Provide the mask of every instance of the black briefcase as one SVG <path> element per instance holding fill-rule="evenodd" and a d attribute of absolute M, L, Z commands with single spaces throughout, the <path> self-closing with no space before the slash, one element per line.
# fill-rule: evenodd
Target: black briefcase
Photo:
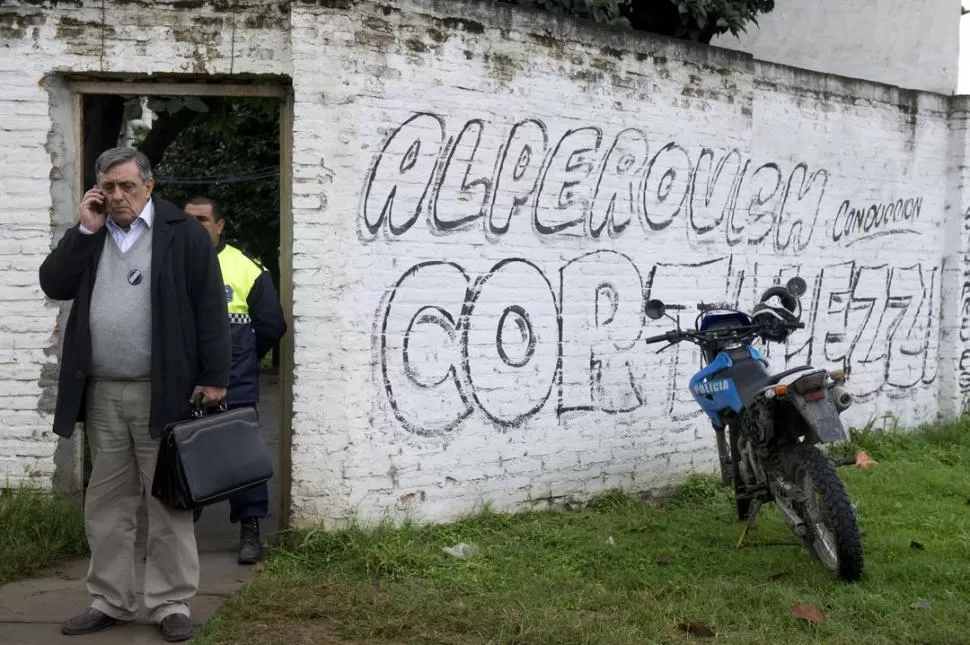
<path fill-rule="evenodd" d="M 273 475 L 273 465 L 258 423 L 258 415 L 254 406 L 241 407 L 226 411 L 223 406 L 218 413 L 206 414 L 200 402 L 196 402 L 190 419 L 169 424 L 163 429 L 152 486 L 152 495 L 174 508 L 184 510 L 194 509 L 218 502 L 269 480 Z"/>

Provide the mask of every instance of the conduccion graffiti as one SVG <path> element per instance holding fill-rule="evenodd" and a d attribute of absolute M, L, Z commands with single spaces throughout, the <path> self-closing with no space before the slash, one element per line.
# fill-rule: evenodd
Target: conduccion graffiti
<path fill-rule="evenodd" d="M 849 246 L 862 241 L 889 235 L 910 234 L 919 234 L 912 226 L 920 217 L 923 197 L 896 200 L 892 202 L 855 206 L 848 200 L 843 201 L 833 221 L 832 240 Z"/>

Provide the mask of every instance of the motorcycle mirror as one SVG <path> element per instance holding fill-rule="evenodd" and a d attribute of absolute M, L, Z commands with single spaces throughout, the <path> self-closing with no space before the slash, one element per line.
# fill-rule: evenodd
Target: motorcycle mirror
<path fill-rule="evenodd" d="M 651 299 L 645 305 L 645 315 L 652 320 L 656 320 L 664 316 L 666 312 L 666 308 L 663 302 L 656 299 Z"/>
<path fill-rule="evenodd" d="M 806 293 L 807 289 L 807 284 L 805 280 L 797 276 L 790 279 L 786 284 L 786 290 L 793 295 L 797 297 L 800 297 Z"/>

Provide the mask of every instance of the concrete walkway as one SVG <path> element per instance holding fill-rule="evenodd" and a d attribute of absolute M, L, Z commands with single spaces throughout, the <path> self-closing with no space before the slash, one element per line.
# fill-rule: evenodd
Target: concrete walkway
<path fill-rule="evenodd" d="M 111 627 L 98 633 L 84 636 L 64 636 L 59 633 L 61 623 L 86 609 L 90 603 L 83 579 L 87 569 L 87 560 L 80 560 L 50 570 L 40 577 L 8 584 L 0 588 L 0 642 L 4 645 L 91 645 L 134 645 L 164 643 L 157 625 L 146 623 L 143 608 L 136 624 Z M 203 625 L 214 613 L 227 596 L 256 574 L 248 567 L 237 565 L 234 552 L 209 552 L 201 554 L 201 579 L 199 593 L 191 603 L 192 621 L 197 626 Z M 139 589 L 142 583 L 142 565 L 137 574 Z"/>
<path fill-rule="evenodd" d="M 95 634 L 84 636 L 64 636 L 59 633 L 61 623 L 85 610 L 91 603 L 84 582 L 88 561 L 84 559 L 70 562 L 43 572 L 31 579 L 14 582 L 0 587 L 0 645 L 134 645 L 164 643 L 157 625 L 146 623 L 143 608 L 135 624 L 112 627 Z M 206 508 L 197 526 L 201 571 L 199 593 L 191 603 L 192 623 L 199 627 L 212 617 L 222 602 L 247 581 L 258 574 L 250 567 L 237 564 L 238 525 L 229 524 L 229 502 L 223 502 Z M 275 458 L 278 472 L 278 388 L 275 376 L 264 375 L 261 379 L 262 394 L 259 409 L 268 447 Z M 260 523 L 264 539 L 275 531 L 279 514 L 278 480 L 274 477 L 270 486 L 270 517 Z M 136 568 L 137 588 L 141 589 L 143 577 L 144 526 L 142 513 L 136 544 Z M 142 601 L 139 593 L 139 607 Z"/>

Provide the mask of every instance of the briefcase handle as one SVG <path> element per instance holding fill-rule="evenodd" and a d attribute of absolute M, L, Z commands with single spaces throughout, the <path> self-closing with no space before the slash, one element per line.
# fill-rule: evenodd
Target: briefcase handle
<path fill-rule="evenodd" d="M 192 407 L 191 416 L 194 418 L 200 418 L 205 416 L 205 407 L 203 404 L 204 394 L 201 392 L 196 392 L 191 399 Z M 219 402 L 217 409 L 218 412 L 224 412 L 228 409 L 224 399 Z"/>

